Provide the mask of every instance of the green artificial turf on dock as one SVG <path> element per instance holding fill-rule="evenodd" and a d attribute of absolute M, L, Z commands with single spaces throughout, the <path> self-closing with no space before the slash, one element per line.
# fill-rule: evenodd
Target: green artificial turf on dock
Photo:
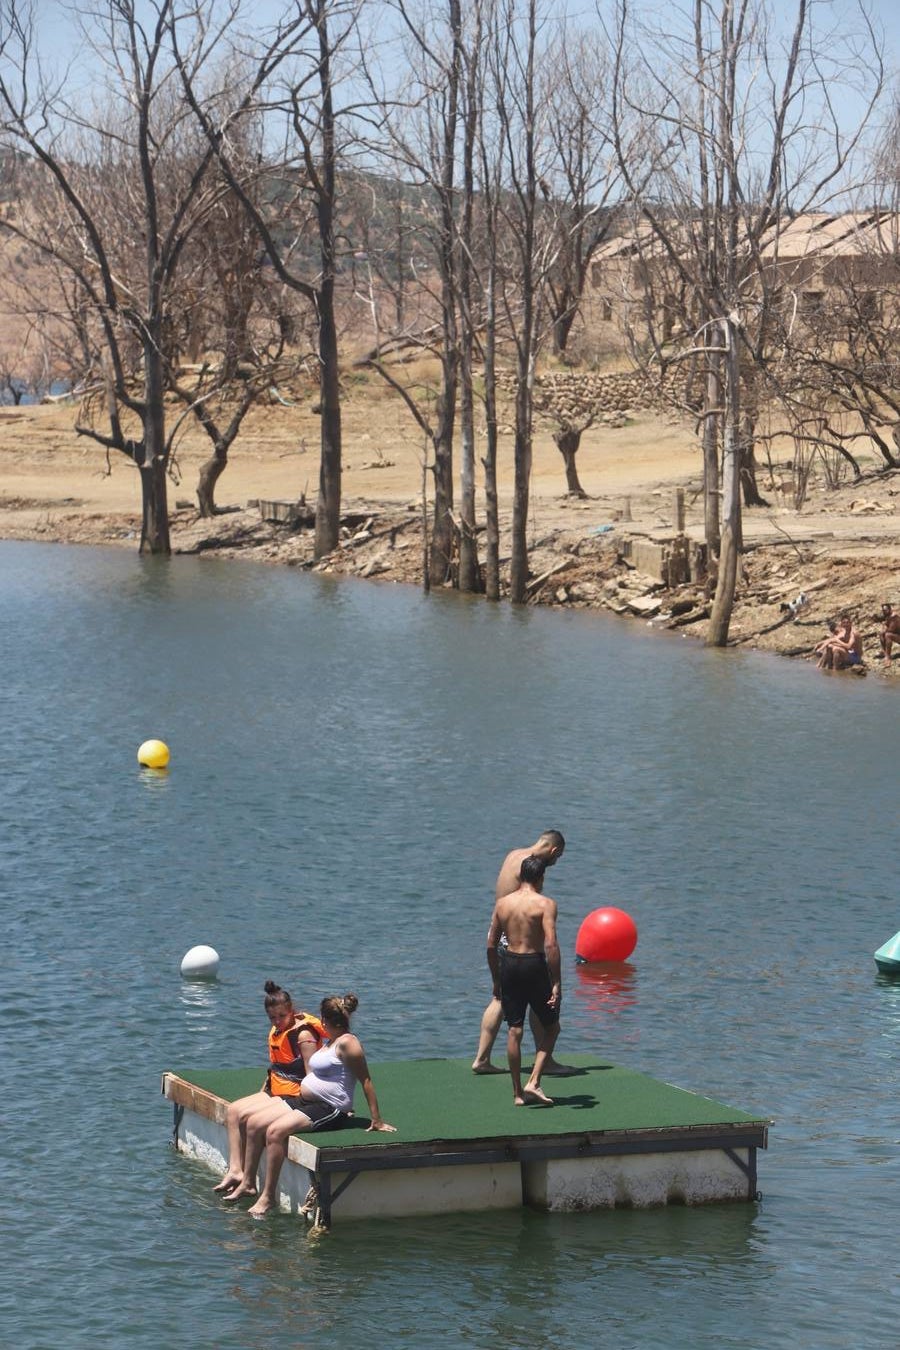
<path fill-rule="evenodd" d="M 396 1134 L 367 1133 L 368 1113 L 360 1088 L 356 1093 L 354 1122 L 343 1129 L 303 1135 L 319 1148 L 423 1143 L 437 1141 L 543 1137 L 613 1131 L 685 1129 L 708 1126 L 768 1125 L 768 1120 L 588 1055 L 567 1055 L 566 1060 L 580 1071 L 571 1078 L 545 1077 L 542 1087 L 556 1102 L 552 1108 L 513 1106 L 509 1074 L 483 1076 L 472 1073 L 469 1060 L 430 1059 L 371 1064 L 370 1068 L 384 1119 L 397 1127 Z M 188 1069 L 171 1071 L 191 1084 L 227 1101 L 259 1091 L 265 1074 L 258 1068 L 214 1071 Z"/>

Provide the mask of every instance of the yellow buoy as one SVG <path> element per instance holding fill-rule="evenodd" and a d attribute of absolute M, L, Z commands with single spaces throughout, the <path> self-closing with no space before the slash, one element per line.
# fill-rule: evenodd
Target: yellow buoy
<path fill-rule="evenodd" d="M 142 743 L 138 750 L 137 755 L 138 762 L 144 766 L 154 768 L 164 768 L 169 764 L 170 752 L 168 746 L 159 739 L 151 739 Z"/>

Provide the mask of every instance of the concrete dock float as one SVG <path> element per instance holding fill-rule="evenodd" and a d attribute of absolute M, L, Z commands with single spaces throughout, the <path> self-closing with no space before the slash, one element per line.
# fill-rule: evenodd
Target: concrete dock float
<path fill-rule="evenodd" d="M 769 1120 L 589 1055 L 566 1056 L 579 1072 L 573 1077 L 543 1079 L 554 1107 L 513 1106 L 509 1075 L 475 1076 L 468 1060 L 431 1059 L 371 1064 L 383 1117 L 397 1128 L 397 1133 L 367 1133 L 365 1108 L 341 1129 L 293 1135 L 280 1180 L 280 1208 L 300 1214 L 313 1185 L 315 1198 L 307 1215 L 325 1227 L 350 1218 L 402 1216 L 532 1206 L 551 1212 L 757 1199 L 757 1149 L 766 1148 Z M 227 1157 L 225 1112 L 229 1102 L 259 1090 L 265 1073 L 258 1068 L 214 1071 L 186 1069 L 163 1073 L 162 1092 L 174 1105 L 174 1146 L 223 1174 Z"/>

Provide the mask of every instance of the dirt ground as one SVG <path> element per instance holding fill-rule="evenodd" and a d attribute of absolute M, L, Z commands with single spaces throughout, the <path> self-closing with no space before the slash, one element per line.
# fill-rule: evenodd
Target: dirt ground
<path fill-rule="evenodd" d="M 196 510 L 196 474 L 208 451 L 197 437 L 185 439 L 176 458 L 177 479 L 170 487 L 173 550 L 218 559 L 233 557 L 415 584 L 422 579 L 423 438 L 397 397 L 363 379 L 350 383 L 344 408 L 343 542 L 337 552 L 314 564 L 310 531 L 263 520 L 258 502 L 316 502 L 319 425 L 311 397 L 271 404 L 252 413 L 218 486 L 220 515 L 201 521 Z M 674 532 L 676 488 L 684 488 L 687 536 L 703 541 L 700 450 L 692 427 L 636 411 L 616 425 L 597 426 L 585 433 L 577 465 L 588 500 L 567 499 L 562 460 L 547 430 L 540 430 L 535 443 L 530 531 L 532 603 L 606 609 L 703 638 L 708 600 L 701 582 L 668 589 L 623 558 L 628 542 L 671 540 Z M 759 476 L 769 506 L 744 511 L 745 557 L 729 641 L 808 660 L 829 619 L 847 607 L 863 633 L 868 673 L 897 679 L 900 663 L 884 668 L 877 638 L 882 600 L 900 605 L 900 475 L 882 473 L 873 457 L 862 480 L 829 491 L 815 482 L 799 512 L 780 487 L 767 490 L 768 468 Z M 74 433 L 74 407 L 56 404 L 0 409 L 0 538 L 138 547 L 140 490 L 137 470 L 120 454 L 107 461 L 104 450 Z M 508 525 L 512 483 L 511 438 L 505 435 L 501 468 L 501 525 Z M 803 594 L 807 600 L 795 616 L 782 608 Z"/>

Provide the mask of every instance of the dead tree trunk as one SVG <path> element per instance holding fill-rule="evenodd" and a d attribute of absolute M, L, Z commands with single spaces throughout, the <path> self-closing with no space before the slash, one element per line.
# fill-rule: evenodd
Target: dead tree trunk
<path fill-rule="evenodd" d="M 489 262 L 486 301 L 486 317 L 483 364 L 486 435 L 485 454 L 483 458 L 486 526 L 485 535 L 485 593 L 487 599 L 496 601 L 500 599 L 499 515 L 497 480 L 497 453 L 499 437 L 496 378 L 496 305 L 495 266 L 493 259 Z M 495 227 L 491 234 L 493 248 L 495 244 Z M 490 219 L 494 227 L 493 209 Z"/>
<path fill-rule="evenodd" d="M 197 494 L 199 513 L 202 518 L 210 518 L 216 515 L 215 492 L 217 483 L 227 466 L 227 453 L 216 447 L 212 456 L 201 466 L 198 479 Z"/>
<path fill-rule="evenodd" d="M 738 334 L 732 320 L 726 320 L 723 326 L 726 350 L 724 363 L 725 391 L 723 452 L 723 515 L 718 573 L 707 641 L 707 645 L 723 647 L 727 644 L 728 634 L 733 608 L 742 543 L 740 477 L 740 394 L 737 346 Z"/>
<path fill-rule="evenodd" d="M 719 446 L 719 433 L 721 401 L 721 355 L 718 349 L 722 339 L 715 328 L 707 337 L 707 367 L 702 436 L 704 476 L 704 533 L 708 556 L 711 560 L 719 556 L 721 545 L 720 531 Z"/>
<path fill-rule="evenodd" d="M 749 412 L 744 412 L 742 424 L 740 463 L 741 484 L 744 506 L 769 506 L 769 504 L 760 492 L 757 479 L 755 453 L 755 421 Z"/>
<path fill-rule="evenodd" d="M 321 280 L 317 298 L 320 375 L 321 430 L 319 491 L 317 500 L 314 549 L 316 557 L 321 557 L 337 547 L 340 536 L 340 514 L 342 471 L 342 435 L 337 328 L 335 314 L 335 288 L 336 248 L 334 223 L 337 161 L 336 128 L 331 67 L 333 49 L 329 36 L 326 5 L 319 3 L 314 7 L 319 49 L 318 75 L 321 112 L 321 164 L 315 195 L 321 266 Z"/>
<path fill-rule="evenodd" d="M 576 465 L 576 457 L 580 444 L 582 431 L 574 428 L 567 428 L 554 431 L 553 436 L 564 462 L 568 495 L 582 499 L 587 499 L 587 494 L 580 483 Z"/>
<path fill-rule="evenodd" d="M 154 555 L 169 556 L 171 552 L 167 498 L 166 465 L 159 457 L 152 457 L 147 462 L 139 464 L 142 494 L 142 523 L 139 550 L 140 555 Z"/>
<path fill-rule="evenodd" d="M 139 554 L 171 555 L 167 500 L 167 478 L 168 454 L 165 430 L 164 379 L 160 339 L 161 321 L 155 316 L 145 324 L 143 338 L 144 372 L 143 438 L 136 459 L 141 474 L 142 496 L 142 525 Z"/>

